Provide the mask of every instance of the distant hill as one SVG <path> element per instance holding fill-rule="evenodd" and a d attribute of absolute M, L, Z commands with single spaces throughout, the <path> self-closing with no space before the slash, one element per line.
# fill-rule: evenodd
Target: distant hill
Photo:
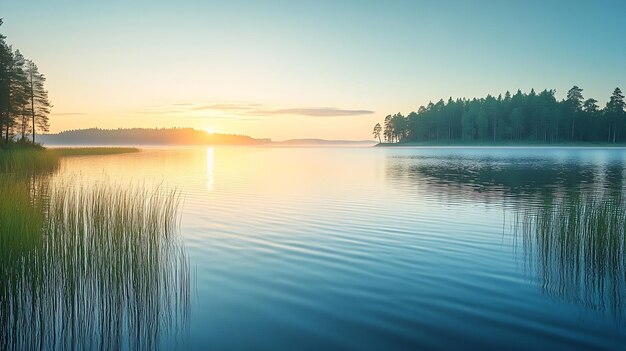
<path fill-rule="evenodd" d="M 376 144 L 376 141 L 370 140 L 336 140 L 314 139 L 293 139 L 289 140 L 281 141 L 275 142 L 277 141 L 271 143 L 275 145 L 296 146 L 303 146 L 307 145 L 312 146 L 321 146 L 326 145 L 330 146 L 349 145 L 372 146 Z"/>
<path fill-rule="evenodd" d="M 90 128 L 92 129 L 71 130 L 53 134 L 46 134 L 37 136 L 37 141 L 49 146 L 62 145 L 151 145 L 261 145 L 288 146 L 339 146 L 343 145 L 350 146 L 373 146 L 377 142 L 369 140 L 352 141 L 348 140 L 296 139 L 275 142 L 270 139 L 259 139 L 243 135 L 210 133 L 190 128 L 174 128 L 156 129 L 142 128 L 120 129 L 108 129 Z"/>
<path fill-rule="evenodd" d="M 45 145 L 253 145 L 270 143 L 271 139 L 255 139 L 249 136 L 229 134 L 215 134 L 197 130 L 190 128 L 178 128 L 156 129 L 141 128 L 123 129 L 107 129 L 91 128 L 93 129 L 74 130 L 66 131 L 55 134 L 47 134 L 38 136 L 37 141 Z"/>

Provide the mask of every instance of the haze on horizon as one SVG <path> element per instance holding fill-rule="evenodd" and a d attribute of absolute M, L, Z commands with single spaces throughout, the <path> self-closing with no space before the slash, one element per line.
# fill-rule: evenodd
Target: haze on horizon
<path fill-rule="evenodd" d="M 603 0 L 579 4 L 569 1 L 406 1 L 324 1 L 146 1 L 55 1 L 35 0 L 0 2 L 0 15 L 7 41 L 38 65 L 47 78 L 47 85 L 54 107 L 51 114 L 51 131 L 95 127 L 188 127 L 226 133 L 236 133 L 279 140 L 295 138 L 370 139 L 372 125 L 389 113 L 414 111 L 420 106 L 447 97 L 478 97 L 523 89 L 556 89 L 559 100 L 573 84 L 584 88 L 583 95 L 598 99 L 602 107 L 615 86 L 623 86 L 626 75 L 625 2 Z"/>

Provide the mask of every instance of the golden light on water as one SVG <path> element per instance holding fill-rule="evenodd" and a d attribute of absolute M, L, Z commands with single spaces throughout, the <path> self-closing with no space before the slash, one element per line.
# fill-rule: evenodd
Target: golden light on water
<path fill-rule="evenodd" d="M 214 179 L 214 149 L 215 148 L 211 147 L 206 149 L 207 163 L 207 184 L 206 186 L 208 191 L 211 191 L 213 189 Z"/>

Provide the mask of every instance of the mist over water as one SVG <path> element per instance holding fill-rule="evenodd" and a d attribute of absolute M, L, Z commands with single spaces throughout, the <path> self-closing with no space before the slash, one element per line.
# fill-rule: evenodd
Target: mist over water
<path fill-rule="evenodd" d="M 189 316 L 182 346 L 193 349 L 403 349 L 416 348 L 441 349 L 586 349 L 593 348 L 620 349 L 626 341 L 624 322 L 624 183 L 626 157 L 622 149 L 544 148 L 300 148 L 218 147 L 208 148 L 147 149 L 135 154 L 65 158 L 51 182 L 63 182 L 78 176 L 85 182 L 137 183 L 178 190 L 182 197 L 180 228 L 192 277 Z"/>

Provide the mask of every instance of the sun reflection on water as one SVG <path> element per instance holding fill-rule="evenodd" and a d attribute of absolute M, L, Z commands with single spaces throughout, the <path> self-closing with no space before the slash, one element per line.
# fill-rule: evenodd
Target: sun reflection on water
<path fill-rule="evenodd" d="M 214 181 L 214 149 L 215 148 L 211 147 L 206 149 L 207 169 L 206 173 L 207 175 L 207 180 L 206 187 L 209 192 L 213 189 Z"/>

